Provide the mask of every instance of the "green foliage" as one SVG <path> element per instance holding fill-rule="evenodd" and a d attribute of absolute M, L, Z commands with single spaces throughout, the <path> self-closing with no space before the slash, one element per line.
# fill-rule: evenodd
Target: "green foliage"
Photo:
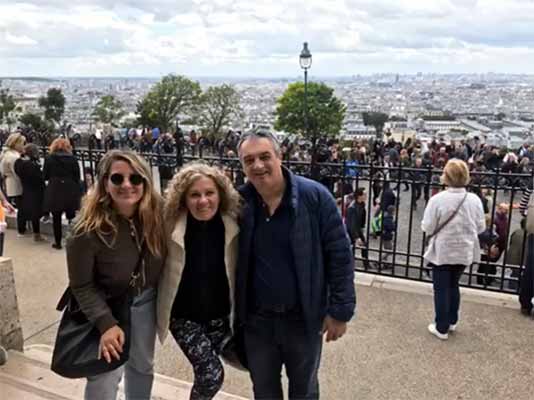
<path fill-rule="evenodd" d="M 125 114 L 122 108 L 121 102 L 117 100 L 114 96 L 110 95 L 106 95 L 101 98 L 96 105 L 92 113 L 96 120 L 108 124 L 113 124 L 116 122 Z"/>
<path fill-rule="evenodd" d="M 39 98 L 39 106 L 45 110 L 44 113 L 45 119 L 48 121 L 53 121 L 58 124 L 60 122 L 65 110 L 65 98 L 60 88 L 51 88 L 47 91 L 47 95 Z"/>
<path fill-rule="evenodd" d="M 201 92 L 199 83 L 191 80 L 183 76 L 171 75 L 164 76 L 137 105 L 138 121 L 140 125 L 152 127 L 159 127 L 163 132 L 167 131 L 172 125 L 177 115 L 187 113 L 198 103 Z"/>
<path fill-rule="evenodd" d="M 376 131 L 377 138 L 381 138 L 383 130 L 385 124 L 389 118 L 387 114 L 379 112 L 365 112 L 362 114 L 364 125 L 368 126 L 370 125 L 374 127 Z"/>
<path fill-rule="evenodd" d="M 306 133 L 305 118 L 305 92 L 304 83 L 298 82 L 289 85 L 285 92 L 277 101 L 275 129 L 285 131 L 290 133 L 307 135 L 311 138 L 321 135 L 337 136 L 341 130 L 345 114 L 346 107 L 338 98 L 334 96 L 334 90 L 323 83 L 308 82 L 307 91 L 308 119 L 308 129 Z"/>
<path fill-rule="evenodd" d="M 47 121 L 42 118 L 39 115 L 31 113 L 24 113 L 19 119 L 21 124 L 34 130 L 40 132 L 51 130 L 50 122 Z"/>
<path fill-rule="evenodd" d="M 9 127 L 15 120 L 10 116 L 13 111 L 17 111 L 18 107 L 12 95 L 9 94 L 9 89 L 0 90 L 0 124 L 6 122 Z"/>
<path fill-rule="evenodd" d="M 224 83 L 223 85 L 210 87 L 201 95 L 198 110 L 198 123 L 207 130 L 208 133 L 214 137 L 219 137 L 224 126 L 228 125 L 232 116 L 240 116 L 242 112 L 240 105 L 240 97 L 235 88 Z"/>

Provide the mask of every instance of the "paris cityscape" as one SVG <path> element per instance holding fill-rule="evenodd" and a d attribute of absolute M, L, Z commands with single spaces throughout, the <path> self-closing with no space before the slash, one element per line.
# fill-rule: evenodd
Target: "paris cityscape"
<path fill-rule="evenodd" d="M 386 123 L 385 129 L 395 135 L 408 137 L 417 133 L 417 137 L 430 138 L 446 136 L 447 140 L 465 138 L 480 137 L 488 144 L 516 148 L 525 143 L 534 143 L 534 75 L 484 74 L 445 75 L 416 73 L 412 75 L 386 74 L 340 78 L 316 78 L 334 89 L 334 93 L 347 107 L 340 138 L 371 138 L 375 136 L 374 127 L 364 125 L 361 113 L 377 111 L 385 113 L 397 120 Z M 74 132 L 87 133 L 98 126 L 91 113 L 100 98 L 110 94 L 122 103 L 125 113 L 124 119 L 135 118 L 136 105 L 158 80 L 153 78 L 50 78 L 46 79 L 28 78 L 2 78 L 0 88 L 9 89 L 19 107 L 18 114 L 42 112 L 37 101 L 51 87 L 61 88 L 66 98 L 64 121 L 73 126 Z M 227 129 L 244 131 L 255 125 L 274 126 L 276 102 L 290 83 L 303 78 L 296 77 L 283 79 L 223 78 L 199 78 L 202 87 L 224 84 L 232 84 L 240 95 L 240 105 L 243 111 L 242 117 L 232 120 Z M 434 117 L 425 121 L 426 116 Z"/>

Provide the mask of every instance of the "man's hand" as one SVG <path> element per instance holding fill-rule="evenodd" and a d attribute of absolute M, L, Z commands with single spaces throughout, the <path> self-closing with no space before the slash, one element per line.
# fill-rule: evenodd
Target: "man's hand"
<path fill-rule="evenodd" d="M 99 359 L 103 357 L 108 363 L 111 363 L 113 357 L 119 360 L 120 358 L 120 353 L 122 353 L 125 340 L 125 335 L 123 331 L 120 327 L 116 325 L 104 332 L 101 337 L 100 342 L 99 355 Z"/>
<path fill-rule="evenodd" d="M 327 315 L 323 322 L 322 334 L 324 335 L 326 332 L 326 342 L 335 341 L 340 338 L 344 335 L 347 329 L 347 323 L 345 322 L 339 321 Z"/>
<path fill-rule="evenodd" d="M 363 247 L 364 246 L 364 242 L 360 239 L 357 239 L 356 241 L 356 245 L 359 247 Z"/>

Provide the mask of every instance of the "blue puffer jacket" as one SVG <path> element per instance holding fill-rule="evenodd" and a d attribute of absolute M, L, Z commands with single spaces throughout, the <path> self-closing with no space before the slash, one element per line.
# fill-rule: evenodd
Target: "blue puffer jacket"
<path fill-rule="evenodd" d="M 291 246 L 293 253 L 298 284 L 299 297 L 309 332 L 316 333 L 321 329 L 324 318 L 327 314 L 339 321 L 349 321 L 354 314 L 356 303 L 353 257 L 348 237 L 334 199 L 324 186 L 314 181 L 293 174 L 284 168 L 284 175 L 291 189 L 292 223 L 290 230 Z M 240 323 L 246 323 L 248 285 L 250 281 L 249 270 L 253 234 L 255 227 L 255 209 L 258 205 L 258 195 L 252 184 L 248 183 L 239 189 L 245 201 L 240 223 L 239 254 L 236 276 L 236 300 L 237 318 Z"/>

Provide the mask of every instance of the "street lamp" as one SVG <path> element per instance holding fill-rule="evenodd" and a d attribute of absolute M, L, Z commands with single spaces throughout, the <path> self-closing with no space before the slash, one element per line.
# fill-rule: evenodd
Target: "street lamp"
<path fill-rule="evenodd" d="M 307 94 L 307 74 L 308 70 L 311 66 L 312 62 L 312 56 L 308 48 L 308 42 L 303 42 L 303 48 L 300 54 L 299 60 L 300 66 L 304 71 L 304 105 L 305 133 L 307 138 L 309 135 L 308 113 Z M 316 154 L 316 136 L 314 132 L 312 143 L 312 169 L 315 162 Z"/>

